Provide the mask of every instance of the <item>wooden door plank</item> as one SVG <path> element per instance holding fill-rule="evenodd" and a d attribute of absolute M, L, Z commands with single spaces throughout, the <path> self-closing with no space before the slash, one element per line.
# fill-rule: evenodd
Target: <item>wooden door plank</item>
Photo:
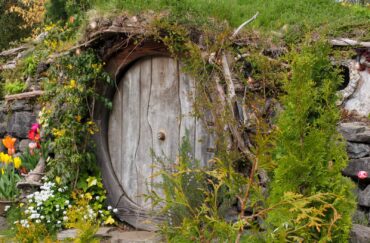
<path fill-rule="evenodd" d="M 195 81 L 192 77 L 181 71 L 181 67 L 180 65 L 179 74 L 179 86 L 180 108 L 181 115 L 180 126 L 180 137 L 179 144 L 180 146 L 185 136 L 187 135 L 190 143 L 192 147 L 192 157 L 195 158 L 196 134 L 196 119 L 193 113 L 193 105 L 195 101 Z"/>
<path fill-rule="evenodd" d="M 122 94 L 123 92 L 122 115 L 122 143 L 117 146 L 121 146 L 122 158 L 121 164 L 122 166 L 120 172 L 122 174 L 121 181 L 123 187 L 128 197 L 136 203 L 137 203 L 138 199 L 137 195 L 138 181 L 139 174 L 137 164 L 135 161 L 135 153 L 137 149 L 139 140 L 140 98 L 140 64 L 136 62 L 128 71 L 125 76 L 128 78 L 124 80 Z"/>
<path fill-rule="evenodd" d="M 139 123 L 139 130 L 140 130 L 138 147 L 135 154 L 135 162 L 138 169 L 137 179 L 138 183 L 137 192 L 137 204 L 141 207 L 145 209 L 151 209 L 151 201 L 144 202 L 146 201 L 144 195 L 149 193 L 151 189 L 152 163 L 151 149 L 153 146 L 153 135 L 149 124 L 148 117 L 148 109 L 149 105 L 151 88 L 152 84 L 151 77 L 152 69 L 152 63 L 151 58 L 147 58 L 140 61 L 140 108 L 139 113 L 140 117 L 138 121 L 133 121 Z"/>
<path fill-rule="evenodd" d="M 156 156 L 166 157 L 173 162 L 176 158 L 177 153 L 178 155 L 179 139 L 180 111 L 179 90 L 178 69 L 176 61 L 170 58 L 164 57 L 157 57 L 152 59 L 152 85 L 149 105 L 148 120 L 153 132 L 153 151 Z M 165 133 L 165 139 L 161 140 L 157 137 L 160 132 Z M 156 177 L 151 180 L 155 183 L 160 182 L 162 178 Z M 158 163 L 154 161 L 153 164 L 153 168 L 158 167 Z"/>
<path fill-rule="evenodd" d="M 209 160 L 214 156 L 215 150 L 215 135 L 209 132 L 207 128 L 207 123 L 212 123 L 213 119 L 210 112 L 206 112 L 206 114 L 204 114 L 204 120 L 198 119 L 196 121 L 196 131 L 195 154 L 195 158 L 200 161 L 200 165 L 203 166 L 207 166 Z"/>
<path fill-rule="evenodd" d="M 122 133 L 123 135 L 122 126 L 122 115 L 123 111 L 122 108 L 123 98 L 122 94 L 123 86 L 125 80 L 123 79 L 118 85 L 116 89 L 116 93 L 113 99 L 113 108 L 110 114 L 109 120 L 108 133 L 108 143 L 110 158 L 114 171 L 118 180 L 121 181 L 122 176 L 121 171 L 122 152 L 122 148 L 120 145 L 122 142 Z"/>

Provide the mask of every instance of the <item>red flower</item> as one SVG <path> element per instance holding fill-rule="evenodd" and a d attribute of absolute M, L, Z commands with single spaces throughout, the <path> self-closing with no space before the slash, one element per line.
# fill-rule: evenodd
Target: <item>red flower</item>
<path fill-rule="evenodd" d="M 364 171 L 359 171 L 357 174 L 358 178 L 361 179 L 366 179 L 368 176 L 368 172 Z"/>
<path fill-rule="evenodd" d="M 40 140 L 40 136 L 39 132 L 32 129 L 30 129 L 28 133 L 28 138 L 33 141 L 37 141 L 36 142 Z"/>

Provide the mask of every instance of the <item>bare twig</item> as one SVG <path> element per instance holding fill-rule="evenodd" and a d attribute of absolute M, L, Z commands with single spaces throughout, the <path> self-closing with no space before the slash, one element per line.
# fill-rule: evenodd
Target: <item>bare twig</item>
<path fill-rule="evenodd" d="M 370 47 L 370 42 L 362 42 L 346 38 L 336 38 L 338 39 L 334 39 L 330 40 L 330 43 L 335 46 L 355 46 Z"/>
<path fill-rule="evenodd" d="M 15 48 L 7 50 L 4 51 L 0 53 L 0 57 L 4 57 L 17 55 L 19 53 L 32 47 L 28 45 L 25 45 Z"/>
<path fill-rule="evenodd" d="M 227 59 L 227 58 L 224 52 L 222 54 L 222 63 L 224 75 L 228 88 L 228 99 L 233 102 L 236 96 L 234 83 L 233 82 L 232 78 L 231 73 Z"/>
<path fill-rule="evenodd" d="M 227 98 L 224 91 L 219 81 L 219 77 L 215 78 L 216 82 L 216 88 L 221 101 L 222 107 L 222 109 L 226 109 L 226 104 L 234 116 L 235 118 L 234 109 L 235 97 L 236 97 L 234 85 L 233 83 L 229 66 L 227 62 L 226 55 L 222 53 L 222 62 L 224 74 L 228 88 L 228 94 Z M 236 125 L 229 123 L 228 126 L 231 133 L 235 140 L 238 147 L 242 153 L 246 156 L 248 160 L 253 161 L 255 156 L 253 154 L 248 148 L 245 143 L 243 138 L 238 129 Z"/>
<path fill-rule="evenodd" d="M 34 91 L 22 93 L 11 95 L 6 95 L 5 98 L 6 101 L 14 100 L 25 99 L 36 97 L 41 95 L 44 94 L 44 91 L 40 90 L 35 90 L 37 91 Z"/>
<path fill-rule="evenodd" d="M 242 28 L 251 22 L 256 19 L 259 14 L 259 12 L 257 12 L 253 17 L 243 23 L 236 29 L 231 37 L 232 39 L 235 38 Z"/>

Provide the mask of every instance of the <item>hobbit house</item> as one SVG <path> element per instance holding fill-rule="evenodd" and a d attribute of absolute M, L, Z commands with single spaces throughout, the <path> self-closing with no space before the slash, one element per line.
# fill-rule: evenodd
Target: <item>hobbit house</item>
<path fill-rule="evenodd" d="M 255 99 L 262 97 L 265 87 L 254 80 L 244 55 L 240 53 L 236 56 L 223 50 L 218 53 L 207 53 L 202 33 L 193 32 L 190 40 L 204 52 L 199 54 L 204 62 L 217 63 L 221 70 L 213 71 L 214 87 L 205 91 L 200 89 L 198 77 L 186 69 L 188 56 L 180 56 L 181 52 L 174 52 L 162 37 L 168 33 L 157 33 L 151 29 L 152 16 L 120 16 L 112 19 L 102 18 L 92 20 L 87 28 L 85 38 L 76 46 L 63 53 L 56 54 L 44 63 L 39 64 L 39 76 L 57 57 L 74 53 L 79 54 L 89 48 L 93 49 L 105 63 L 104 68 L 115 84 L 99 82 L 96 87 L 97 93 L 111 102 L 112 107 L 107 106 L 104 102 L 95 102 L 92 107 L 93 120 L 99 129 L 93 136 L 97 161 L 107 193 L 108 204 L 117 209 L 114 214 L 121 220 L 138 229 L 153 231 L 158 230 L 157 223 L 164 219 L 152 213 L 161 209 L 146 196 L 153 192 L 161 195 L 161 191 L 154 186 L 163 180 L 157 174 L 163 164 L 170 170 L 177 161 L 181 144 L 185 136 L 190 141 L 191 151 L 190 157 L 198 161 L 203 167 L 212 166 L 212 159 L 219 145 L 217 138 L 226 134 L 224 139 L 227 149 L 240 151 L 248 159 L 253 158 L 252 150 L 259 116 L 264 118 L 268 127 L 273 127 L 272 121 L 283 108 L 272 94 L 264 103 L 248 107 L 244 105 L 247 91 L 256 94 L 246 98 Z M 349 164 L 342 172 L 343 176 L 349 177 L 355 182 L 358 201 L 357 210 L 353 218 L 354 225 L 351 234 L 353 242 L 370 242 L 370 46 L 369 42 L 358 42 L 347 39 L 336 39 L 331 41 L 333 48 L 342 49 L 354 48 L 358 55 L 350 60 L 333 61 L 333 65 L 346 66 L 348 80 L 338 93 L 341 99 L 338 103 L 342 110 L 343 118 L 337 129 L 346 141 Z M 38 84 L 41 78 L 35 77 L 32 85 L 33 89 L 25 93 L 5 96 L 5 100 L 0 103 L 0 136 L 11 135 L 19 140 L 19 151 L 24 151 L 28 145 L 27 130 L 35 122 L 40 108 L 35 99 L 43 95 Z M 19 59 L 34 47 L 25 46 L 0 53 L 0 57 L 6 58 L 7 62 L 0 66 L 0 70 L 14 69 Z M 257 54 L 270 61 L 286 52 L 285 47 L 268 46 Z M 217 107 L 199 106 L 202 101 L 197 98 L 200 92 L 207 93 L 210 103 L 220 102 Z M 238 217 L 242 206 L 234 203 L 227 216 L 230 221 Z M 265 191 L 269 181 L 267 174 L 262 171 L 258 173 L 259 184 Z M 241 46 L 253 45 L 253 39 L 241 38 L 233 40 L 233 44 Z M 232 117 L 232 121 L 227 120 L 220 128 L 218 119 L 224 112 Z M 245 76 L 241 78 L 232 75 L 233 68 L 243 69 Z M 358 180 L 358 171 L 367 171 L 367 178 Z M 248 173 L 252 168 L 240 165 L 240 173 Z M 221 74 L 225 82 L 219 82 Z M 279 68 L 286 68 L 283 63 Z M 247 84 L 241 79 L 248 79 Z"/>

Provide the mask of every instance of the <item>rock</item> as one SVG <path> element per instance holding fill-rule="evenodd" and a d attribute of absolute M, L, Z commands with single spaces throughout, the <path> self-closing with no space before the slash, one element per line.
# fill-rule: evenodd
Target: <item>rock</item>
<path fill-rule="evenodd" d="M 30 142 L 32 141 L 28 139 L 24 139 L 20 141 L 19 146 L 19 151 L 24 152 L 25 152 L 28 147 Z"/>
<path fill-rule="evenodd" d="M 0 216 L 0 231 L 8 229 L 8 224 L 5 217 Z"/>
<path fill-rule="evenodd" d="M 122 231 L 116 228 L 106 227 L 100 227 L 94 237 L 101 238 L 100 242 L 107 243 L 156 243 L 163 242 L 160 236 L 153 232 L 141 231 Z M 73 239 L 77 236 L 77 229 L 69 229 L 61 231 L 57 235 L 57 239 L 61 241 L 67 241 Z"/>
<path fill-rule="evenodd" d="M 360 210 L 356 210 L 353 216 L 352 217 L 352 222 L 356 224 L 367 225 L 368 223 L 368 216 L 366 212 Z"/>
<path fill-rule="evenodd" d="M 70 239 L 74 239 L 77 235 L 77 230 L 75 229 L 67 229 L 62 231 L 57 234 L 57 239 L 61 241 Z"/>
<path fill-rule="evenodd" d="M 15 100 L 9 103 L 9 111 L 13 112 L 20 111 L 31 111 L 33 110 L 33 106 L 31 105 L 29 100 L 21 99 L 23 100 Z"/>
<path fill-rule="evenodd" d="M 358 224 L 353 224 L 352 229 L 350 235 L 350 243 L 369 243 L 370 241 L 370 227 L 363 226 Z"/>
<path fill-rule="evenodd" d="M 358 205 L 366 207 L 370 207 L 370 185 L 366 187 L 365 190 L 361 191 L 359 191 L 358 200 Z"/>
<path fill-rule="evenodd" d="M 36 114 L 35 116 L 32 112 L 22 111 L 20 112 L 15 112 L 12 116 L 10 120 L 8 121 L 8 125 L 7 132 L 11 135 L 18 138 L 27 138 L 28 136 L 28 132 L 32 124 L 32 123 L 36 122 Z"/>
<path fill-rule="evenodd" d="M 370 73 L 366 69 L 365 71 L 359 72 L 361 79 L 360 79 L 354 92 L 345 103 L 344 106 L 345 109 L 351 112 L 356 112 L 360 115 L 367 117 L 370 113 L 370 91 L 369 93 L 370 87 Z"/>
<path fill-rule="evenodd" d="M 369 175 L 368 175 L 367 179 L 370 179 L 370 157 L 364 157 L 366 158 L 354 159 L 350 160 L 349 164 L 348 165 L 342 172 L 343 175 L 348 176 L 353 178 L 357 178 L 357 173 L 360 171 L 367 171 Z"/>
<path fill-rule="evenodd" d="M 347 150 L 349 158 L 354 159 L 365 157 L 370 155 L 370 144 L 356 143 L 348 142 L 347 145 Z"/>
<path fill-rule="evenodd" d="M 101 241 L 101 242 L 106 243 L 157 243 L 164 242 L 159 235 L 158 236 L 155 232 L 139 231 L 123 231 L 115 230 L 117 231 L 109 232 L 110 238 L 106 240 Z"/>
<path fill-rule="evenodd" d="M 109 232 L 113 231 L 117 228 L 111 227 L 100 227 L 96 233 L 95 236 L 100 237 L 106 237 L 108 236 L 109 238 Z"/>
<path fill-rule="evenodd" d="M 347 141 L 361 143 L 370 143 L 370 127 L 366 123 L 360 122 L 350 122 L 346 123 L 341 123 L 338 128 L 339 131 Z"/>

